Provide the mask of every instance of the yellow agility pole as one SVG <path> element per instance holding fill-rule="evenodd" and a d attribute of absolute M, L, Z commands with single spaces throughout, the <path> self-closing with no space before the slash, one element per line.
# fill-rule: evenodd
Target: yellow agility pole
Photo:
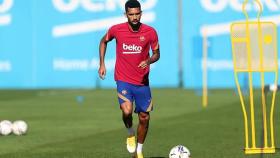
<path fill-rule="evenodd" d="M 202 104 L 205 109 L 208 105 L 208 92 L 207 79 L 208 81 L 207 72 L 207 64 L 208 48 L 208 42 L 206 30 L 204 30 L 203 33 L 203 67 L 202 65 L 203 70 L 202 75 L 203 86 L 202 90 L 203 88 L 202 95 Z"/>
<path fill-rule="evenodd" d="M 250 22 L 246 7 L 248 0 L 245 0 L 243 4 L 243 12 L 247 20 L 243 22 L 236 22 L 231 25 L 231 34 L 232 50 L 235 80 L 241 103 L 244 118 L 245 134 L 245 154 L 271 153 L 275 153 L 274 130 L 274 126 L 273 122 L 276 91 L 273 91 L 270 111 L 267 110 L 266 97 L 264 89 L 265 85 L 265 73 L 273 73 L 275 79 L 273 84 L 277 87 L 278 79 L 278 68 L 277 45 L 277 26 L 272 22 L 263 22 L 259 20 L 262 12 L 262 3 L 258 0 L 253 0 L 258 5 L 260 9 L 257 15 L 257 20 L 251 21 Z M 263 135 L 262 146 L 257 146 L 256 139 L 255 114 L 254 93 L 256 90 L 253 85 L 254 77 L 253 73 L 260 74 L 261 90 L 261 103 Z M 244 96 L 242 93 L 238 79 L 238 73 L 247 73 L 249 77 L 249 105 L 246 106 Z M 267 118 L 269 118 L 269 124 Z M 269 117 L 266 115 L 269 114 Z"/>

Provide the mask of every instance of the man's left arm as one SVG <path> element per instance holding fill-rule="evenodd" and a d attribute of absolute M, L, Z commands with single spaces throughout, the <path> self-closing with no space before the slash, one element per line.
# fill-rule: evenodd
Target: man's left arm
<path fill-rule="evenodd" d="M 146 60 L 143 61 L 137 66 L 140 67 L 143 69 L 147 67 L 149 65 L 153 63 L 154 63 L 160 59 L 160 50 L 158 49 L 154 50 L 151 52 L 153 53 L 151 57 Z"/>

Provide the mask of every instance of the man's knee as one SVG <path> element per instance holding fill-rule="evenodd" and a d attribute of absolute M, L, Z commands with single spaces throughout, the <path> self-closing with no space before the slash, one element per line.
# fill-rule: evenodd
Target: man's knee
<path fill-rule="evenodd" d="M 125 103 L 121 104 L 121 108 L 124 116 L 127 117 L 131 117 L 132 113 L 132 104 L 129 102 L 123 102 Z"/>
<path fill-rule="evenodd" d="M 147 124 L 148 123 L 150 118 L 149 113 L 145 113 L 141 112 L 143 113 L 139 113 L 139 122 L 142 124 Z"/>
<path fill-rule="evenodd" d="M 128 110 L 123 110 L 123 116 L 127 118 L 130 117 L 132 117 L 132 112 Z"/>

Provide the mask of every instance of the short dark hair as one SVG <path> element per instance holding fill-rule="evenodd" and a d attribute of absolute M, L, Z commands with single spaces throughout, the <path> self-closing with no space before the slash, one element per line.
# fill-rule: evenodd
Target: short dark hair
<path fill-rule="evenodd" d="M 139 0 L 128 0 L 125 4 L 125 10 L 127 13 L 129 7 L 130 8 L 140 8 L 141 11 L 141 4 L 137 1 Z"/>

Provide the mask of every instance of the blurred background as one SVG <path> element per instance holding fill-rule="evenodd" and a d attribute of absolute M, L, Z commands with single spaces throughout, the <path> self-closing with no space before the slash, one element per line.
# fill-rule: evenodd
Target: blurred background
<path fill-rule="evenodd" d="M 114 24 L 126 21 L 123 6 L 127 0 L 0 0 L 0 88 L 38 89 L 43 88 L 108 88 L 115 87 L 113 75 L 115 60 L 115 41 L 109 44 L 106 56 L 107 75 L 106 80 L 102 81 L 98 78 L 99 54 L 98 49 L 100 40 L 110 26 Z M 161 57 L 160 61 L 153 65 L 150 77 L 152 86 L 157 88 L 166 87 L 182 87 L 188 89 L 198 89 L 202 87 L 204 74 L 207 74 L 207 88 L 231 88 L 235 87 L 233 71 L 230 36 L 230 24 L 235 21 L 241 21 L 245 19 L 241 9 L 244 0 L 141 0 L 143 13 L 142 22 L 152 26 L 158 31 L 160 43 Z M 280 0 L 262 0 L 264 10 L 262 16 L 262 20 L 269 20 L 279 24 Z M 255 19 L 258 8 L 252 4 L 248 4 L 247 9 L 251 17 Z"/>
<path fill-rule="evenodd" d="M 99 42 L 110 26 L 126 21 L 124 14 L 124 5 L 127 0 L 0 0 L 0 120 L 25 120 L 28 125 L 28 133 L 22 137 L 18 137 L 12 134 L 6 137 L 0 135 L 0 158 L 112 158 L 132 157 L 126 153 L 125 144 L 126 131 L 123 126 L 115 89 L 114 75 L 115 53 L 115 41 L 109 42 L 106 57 L 107 76 L 105 80 L 100 80 L 98 76 L 99 60 Z M 243 115 L 235 85 L 232 58 L 230 28 L 231 23 L 246 20 L 241 10 L 243 0 L 139 0 L 143 11 L 142 22 L 152 26 L 157 30 L 159 38 L 161 55 L 160 60 L 151 66 L 150 81 L 153 92 L 154 111 L 149 131 L 149 137 L 145 143 L 144 154 L 151 158 L 167 158 L 170 149 L 176 145 L 182 144 L 189 148 L 194 158 L 224 158 L 271 158 L 279 157 L 280 152 L 277 147 L 276 154 L 258 154 L 249 156 L 244 154 L 244 126 Z M 267 102 L 267 116 L 271 115 L 274 108 L 274 98 L 278 104 L 280 95 L 273 97 L 275 90 L 265 90 L 265 98 L 260 91 L 260 73 L 256 73 L 253 80 L 255 89 L 254 94 L 257 145 L 263 147 L 264 130 L 263 121 L 265 111 L 263 104 Z M 280 24 L 280 0 L 261 0 L 263 7 L 263 12 L 261 20 Z M 248 73 L 239 73 L 238 78 L 243 90 L 247 90 L 244 94 L 246 110 L 250 109 L 252 99 L 248 94 Z M 275 145 L 279 148 L 279 127 L 280 121 L 279 106 L 275 105 Z M 249 2 L 246 8 L 251 19 L 255 19 L 260 8 Z M 273 84 L 276 74 L 265 73 L 266 84 Z M 207 102 L 207 88 L 209 88 L 209 105 L 205 109 Z M 201 92 L 203 92 L 203 106 L 201 106 Z"/>

